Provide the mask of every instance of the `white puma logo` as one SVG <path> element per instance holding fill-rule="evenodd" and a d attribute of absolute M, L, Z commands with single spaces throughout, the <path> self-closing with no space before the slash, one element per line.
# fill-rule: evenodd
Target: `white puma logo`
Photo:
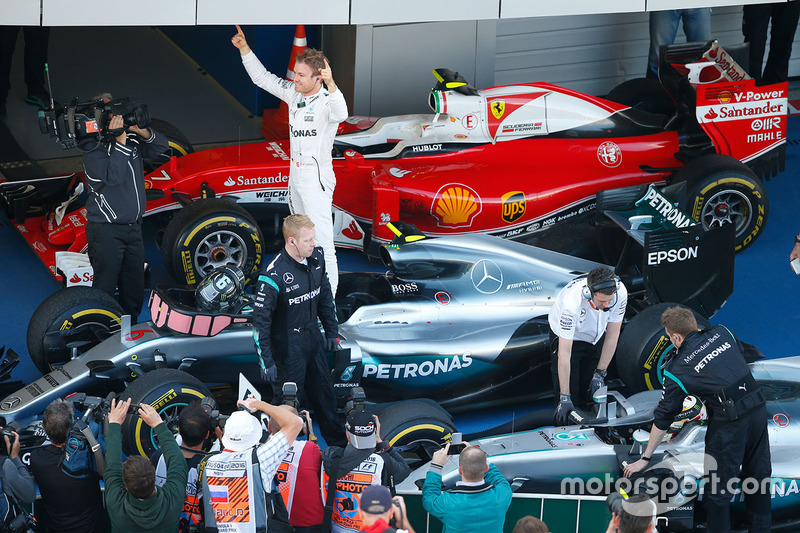
<path fill-rule="evenodd" d="M 747 391 L 746 386 L 747 385 L 742 385 L 738 387 L 740 390 L 744 390 L 745 392 Z"/>

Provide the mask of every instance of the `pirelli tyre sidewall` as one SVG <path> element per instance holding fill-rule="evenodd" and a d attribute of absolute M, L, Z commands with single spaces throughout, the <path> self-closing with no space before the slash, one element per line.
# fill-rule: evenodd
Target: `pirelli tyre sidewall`
<path fill-rule="evenodd" d="M 666 335 L 661 322 L 661 316 L 666 309 L 679 305 L 674 303 L 660 303 L 647 308 L 633 317 L 623 328 L 614 358 L 616 363 L 619 376 L 628 387 L 634 392 L 660 389 L 663 382 L 663 365 L 667 356 L 674 351 L 675 347 Z M 694 312 L 699 328 L 703 329 L 711 326 L 706 319 Z"/>
<path fill-rule="evenodd" d="M 429 460 L 432 453 L 450 440 L 452 433 L 457 431 L 451 415 L 432 401 L 416 400 L 396 402 L 378 413 L 381 426 L 381 438 L 390 442 L 392 446 L 404 447 L 406 451 L 400 452 L 412 466 Z"/>
<path fill-rule="evenodd" d="M 118 402 L 130 398 L 132 406 L 142 403 L 150 404 L 162 417 L 170 430 L 176 435 L 178 430 L 178 418 L 181 410 L 193 401 L 200 401 L 205 397 L 212 397 L 209 389 L 196 378 L 182 371 L 175 369 L 156 369 L 134 379 L 118 397 Z M 149 458 L 159 445 L 153 431 L 137 414 L 129 414 L 122 425 L 122 439 L 123 451 L 128 455 L 141 455 Z"/>
<path fill-rule="evenodd" d="M 262 233 L 254 219 L 240 206 L 231 199 L 214 198 L 198 200 L 181 209 L 168 224 L 162 240 L 162 256 L 169 272 L 176 281 L 190 285 L 195 285 L 214 268 L 225 265 L 237 266 L 243 271 L 247 279 L 261 267 L 264 253 Z"/>
<path fill-rule="evenodd" d="M 98 289 L 85 286 L 75 286 L 60 290 L 46 298 L 35 310 L 29 322 L 27 332 L 27 347 L 32 361 L 38 370 L 44 374 L 69 361 L 71 357 L 71 349 L 67 344 L 75 345 L 79 356 L 115 332 L 119 331 L 123 312 L 118 302 L 113 297 Z"/>
<path fill-rule="evenodd" d="M 769 210 L 769 204 L 766 191 L 759 177 L 745 165 L 727 156 L 716 155 L 704 157 L 689 164 L 692 168 L 686 172 L 693 175 L 687 183 L 687 195 L 681 206 L 687 214 L 700 223 L 707 230 L 727 223 L 733 223 L 736 229 L 735 248 L 738 252 L 750 246 L 760 235 L 767 221 Z"/>

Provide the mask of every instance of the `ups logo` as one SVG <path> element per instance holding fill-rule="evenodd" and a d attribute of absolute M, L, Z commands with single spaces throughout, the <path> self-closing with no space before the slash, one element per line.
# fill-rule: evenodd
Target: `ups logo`
<path fill-rule="evenodd" d="M 502 219 L 507 223 L 513 223 L 524 215 L 526 211 L 526 202 L 524 193 L 520 191 L 513 191 L 505 194 L 501 197 L 502 203 Z"/>

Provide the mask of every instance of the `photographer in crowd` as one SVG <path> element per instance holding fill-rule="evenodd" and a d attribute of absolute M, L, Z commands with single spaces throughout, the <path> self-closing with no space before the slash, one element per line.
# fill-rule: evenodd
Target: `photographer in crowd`
<path fill-rule="evenodd" d="M 0 498 L 0 517 L 2 521 L 0 528 L 4 531 L 17 529 L 9 526 L 17 516 L 19 509 L 16 503 L 20 501 L 29 504 L 34 502 L 36 495 L 34 480 L 30 473 L 19 457 L 20 445 L 19 435 L 15 431 L 11 431 L 7 428 L 0 428 L 3 441 L 0 445 L 0 463 L 2 471 L 0 475 L 0 486 L 2 490 L 2 498 Z"/>
<path fill-rule="evenodd" d="M 289 520 L 296 533 L 322 533 L 323 508 L 321 484 L 322 466 L 321 452 L 314 434 L 311 417 L 308 411 L 303 410 L 300 415 L 304 421 L 303 431 L 309 436 L 307 440 L 297 439 L 291 444 L 277 470 L 275 481 L 288 513 Z M 281 431 L 281 424 L 273 417 L 269 419 L 268 428 L 271 436 Z M 289 405 L 282 405 L 277 408 L 281 408 L 297 416 L 297 409 Z"/>
<path fill-rule="evenodd" d="M 122 401 L 112 400 L 111 410 L 108 415 L 107 448 L 105 478 L 105 504 L 113 533 L 175 533 L 178 529 L 181 512 L 184 502 L 188 468 L 175 439 L 158 413 L 151 405 L 144 403 L 139 405 L 138 414 L 142 421 L 152 428 L 165 457 L 167 473 L 165 484 L 157 489 L 155 485 L 155 470 L 147 458 L 138 455 L 129 457 L 122 463 L 122 439 L 121 426 L 127 417 L 131 400 Z"/>
<path fill-rule="evenodd" d="M 324 523 L 331 522 L 331 530 L 335 533 L 354 533 L 360 530 L 362 525 L 358 512 L 361 493 L 370 485 L 381 484 L 390 487 L 403 481 L 410 473 L 410 468 L 398 451 L 394 449 L 389 441 L 382 441 L 380 434 L 380 423 L 377 415 L 371 415 L 361 409 L 354 409 L 347 417 L 345 427 L 348 444 L 344 447 L 330 446 L 322 452 L 325 477 L 326 512 Z"/>
<path fill-rule="evenodd" d="M 612 513 L 612 517 L 607 528 L 606 533 L 650 533 L 655 530 L 654 521 L 656 511 L 656 507 L 652 500 L 645 494 L 639 494 L 628 498 L 620 498 Z"/>
<path fill-rule="evenodd" d="M 458 469 L 461 479 L 454 488 L 446 492 L 442 492 L 442 469 L 449 459 L 450 442 L 445 447 L 434 452 L 422 491 L 422 503 L 425 510 L 442 521 L 444 526 L 443 533 L 457 533 L 463 531 L 479 531 L 483 533 L 502 533 L 506 514 L 512 500 L 512 491 L 509 483 L 494 464 L 487 464 L 487 455 L 481 448 L 464 442 L 465 447 L 459 455 L 459 465 Z"/>
<path fill-rule="evenodd" d="M 382 485 L 371 485 L 362 492 L 360 503 L 362 525 L 361 532 L 366 533 L 416 533 L 408 522 L 405 503 L 401 495 L 392 497 L 390 490 Z"/>
<path fill-rule="evenodd" d="M 281 460 L 302 429 L 303 423 L 300 418 L 281 406 L 274 406 L 262 401 L 252 398 L 245 400 L 238 400 L 238 404 L 253 412 L 261 411 L 282 428 L 262 444 L 262 425 L 258 418 L 243 410 L 236 411 L 227 419 L 222 439 L 223 451 L 210 457 L 203 471 L 203 485 L 206 531 L 280 531 L 277 522 L 273 528 L 270 524 L 275 518 L 282 525 L 274 499 L 273 482 Z"/>
<path fill-rule="evenodd" d="M 83 153 L 83 165 L 88 189 L 86 233 L 89 259 L 93 269 L 93 286 L 113 296 L 118 287 L 120 304 L 125 314 L 130 314 L 132 323 L 136 323 L 144 300 L 144 270 L 145 256 L 141 225 L 146 206 L 143 161 L 143 156 L 154 157 L 169 149 L 167 139 L 144 124 L 132 123 L 131 115 L 143 107 L 134 98 L 114 98 L 105 92 L 96 99 L 107 104 L 109 123 L 103 131 L 102 141 L 97 146 L 95 139 L 85 142 L 83 148 L 92 150 Z"/>
<path fill-rule="evenodd" d="M 178 424 L 178 430 L 181 441 L 180 448 L 187 465 L 188 471 L 185 499 L 179 525 L 179 533 L 186 533 L 190 531 L 198 531 L 203 521 L 202 484 L 200 477 L 200 466 L 203 459 L 209 455 L 202 450 L 204 443 L 212 436 L 212 418 L 202 407 L 200 402 L 196 401 L 191 403 L 180 412 Z M 168 472 L 166 459 L 163 449 L 159 448 L 150 458 L 151 463 L 155 469 L 155 487 L 163 487 L 167 481 Z"/>
<path fill-rule="evenodd" d="M 39 488 L 42 502 L 42 512 L 37 515 L 37 522 L 42 533 L 104 533 L 106 528 L 99 474 L 93 469 L 81 477 L 70 476 L 60 468 L 73 420 L 74 409 L 71 404 L 61 398 L 50 403 L 43 413 L 42 427 L 50 440 L 49 445 L 33 449 L 30 456 L 30 469 Z"/>

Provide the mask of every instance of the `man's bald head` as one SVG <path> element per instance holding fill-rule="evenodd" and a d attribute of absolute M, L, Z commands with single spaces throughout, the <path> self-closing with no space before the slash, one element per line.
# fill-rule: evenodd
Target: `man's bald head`
<path fill-rule="evenodd" d="M 480 448 L 476 446 L 468 446 L 459 454 L 459 470 L 462 477 L 463 481 L 472 482 L 482 481 L 485 473 L 488 469 L 486 458 L 486 453 Z"/>

